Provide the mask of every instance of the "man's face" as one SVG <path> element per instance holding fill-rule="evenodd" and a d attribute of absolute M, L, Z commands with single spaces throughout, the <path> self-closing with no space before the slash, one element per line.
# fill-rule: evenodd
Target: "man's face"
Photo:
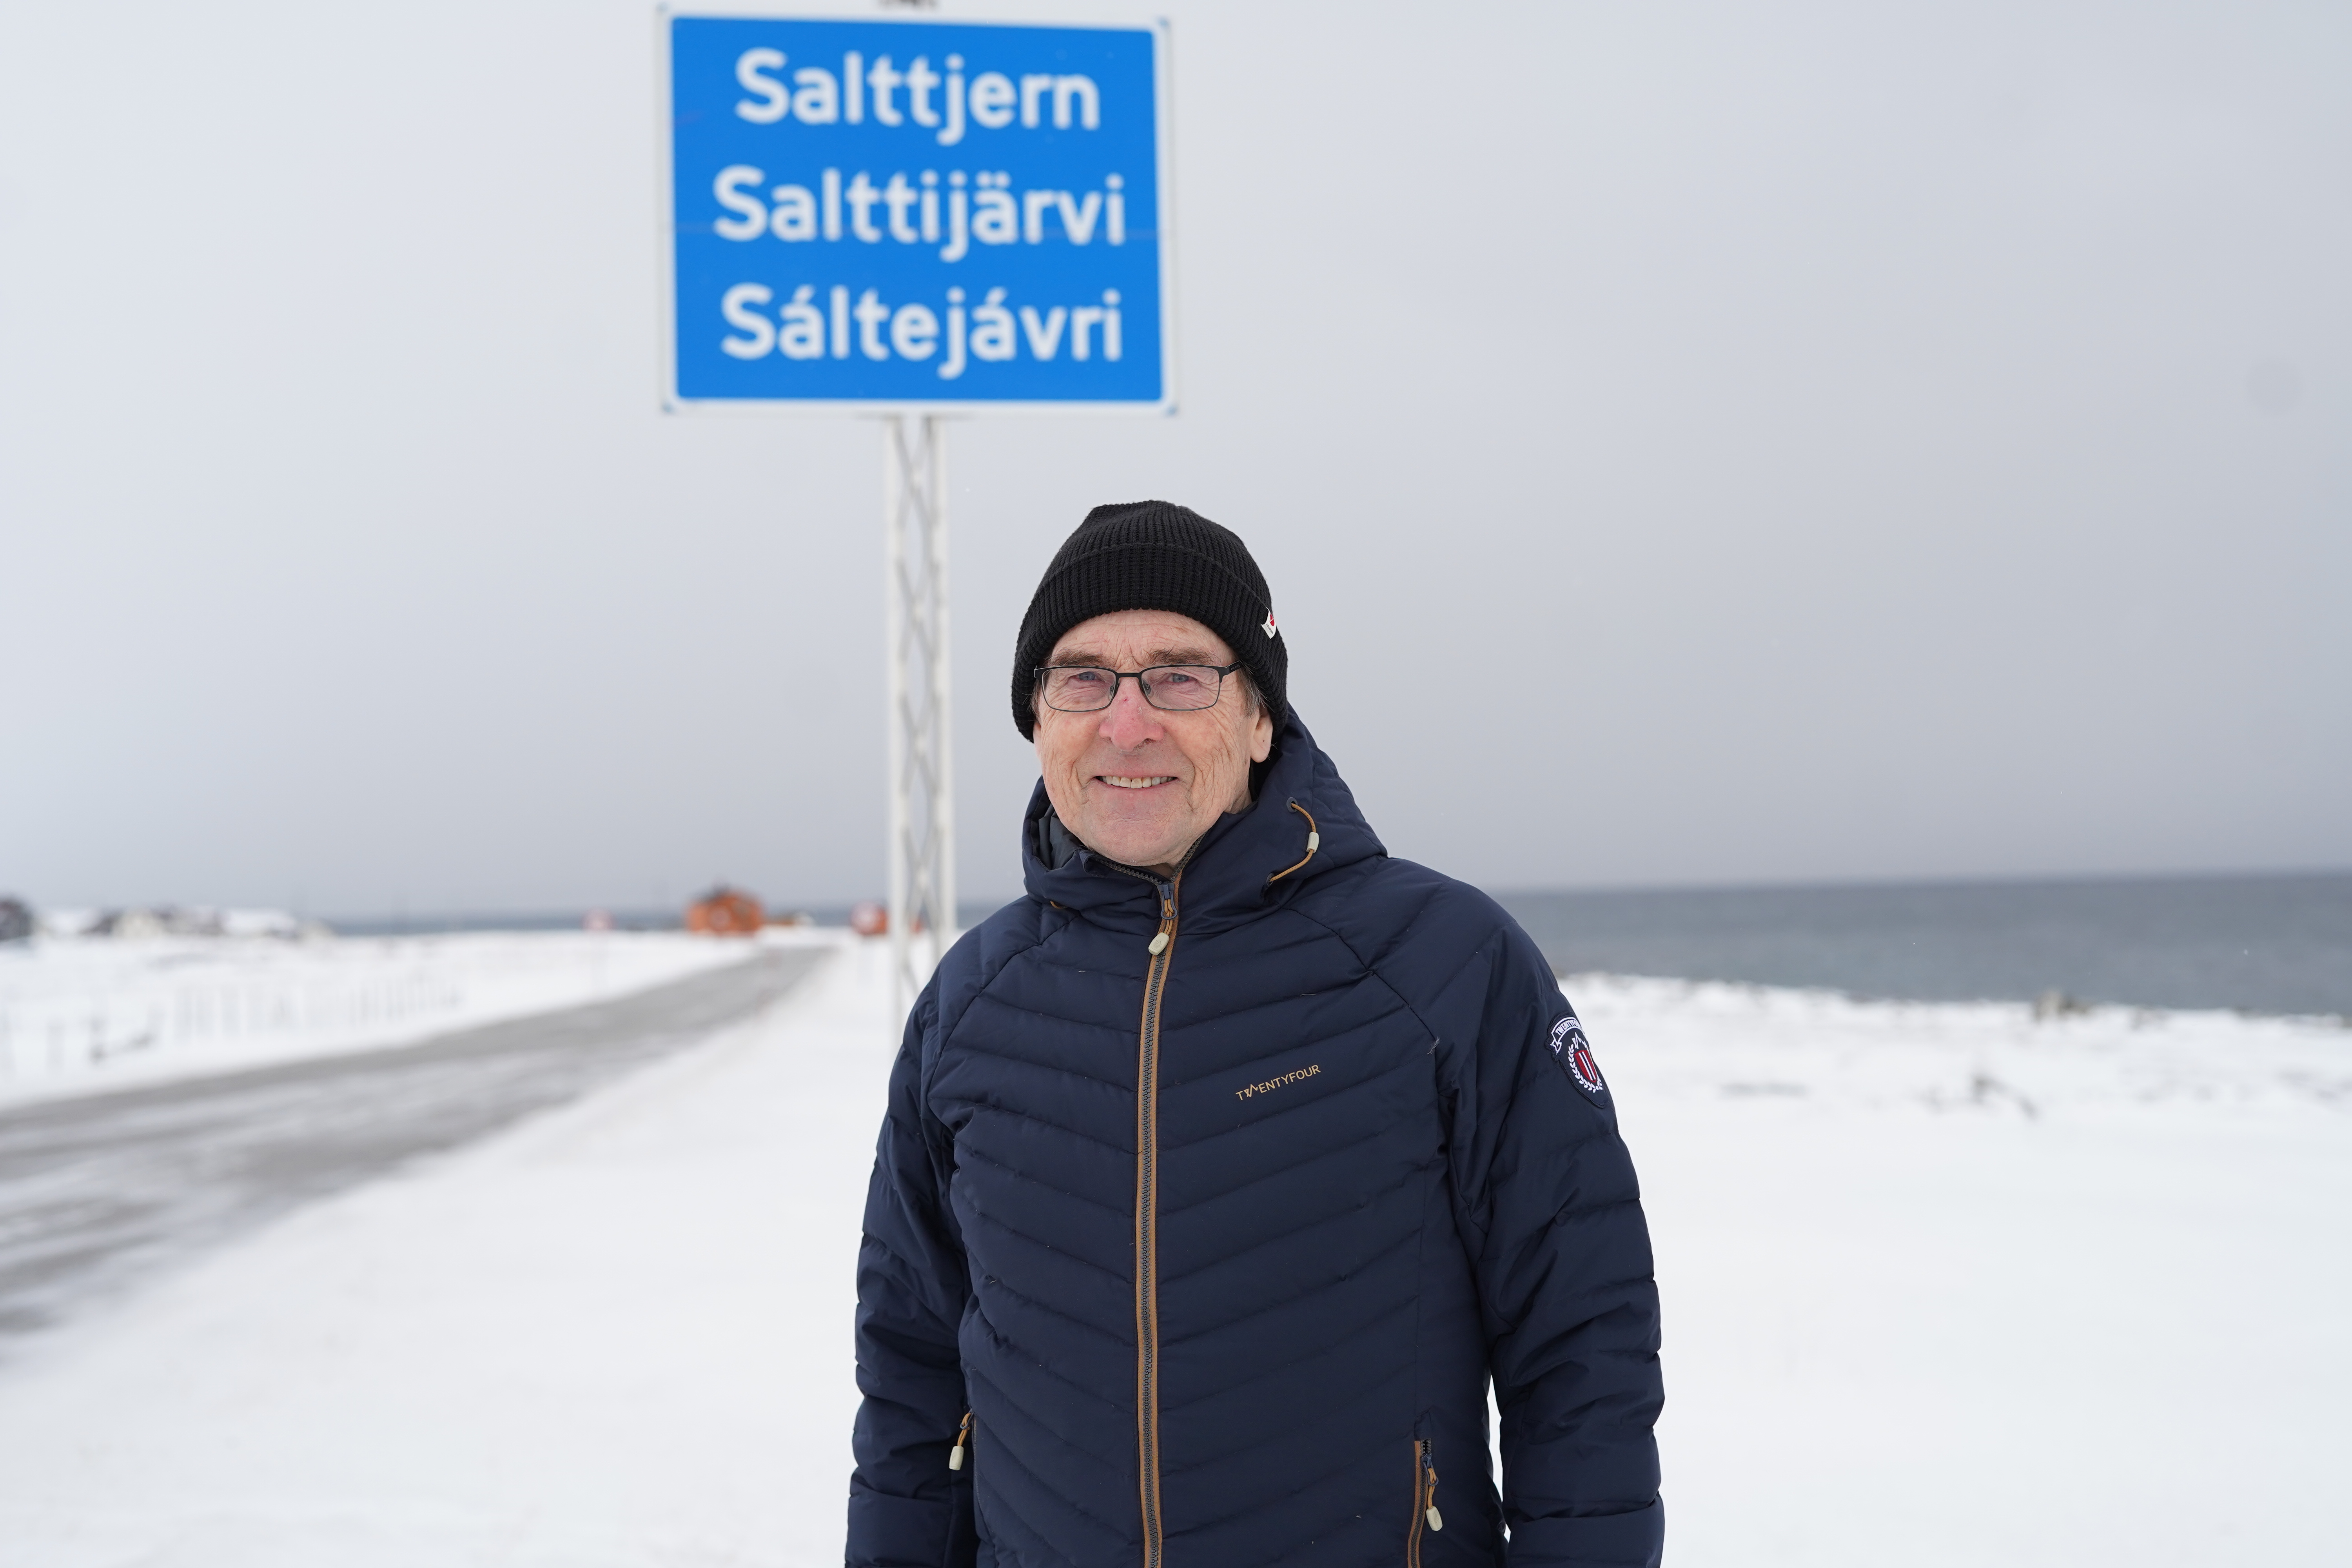
<path fill-rule="evenodd" d="M 1091 849 L 1129 865 L 1149 868 L 1169 867 L 1223 814 L 1247 807 L 1249 766 L 1269 755 L 1272 740 L 1271 714 L 1244 696 L 1245 685 L 1238 672 L 1226 678 L 1214 707 L 1171 712 L 1150 706 L 1134 680 L 1122 680 L 1111 707 L 1097 712 L 1067 713 L 1036 702 L 1034 741 L 1049 800 L 1064 826 Z M 1071 629 L 1056 643 L 1048 664 L 1097 666 L 1128 672 L 1167 664 L 1229 665 L 1235 661 L 1230 647 L 1201 623 L 1174 613 L 1136 610 L 1097 616 Z"/>

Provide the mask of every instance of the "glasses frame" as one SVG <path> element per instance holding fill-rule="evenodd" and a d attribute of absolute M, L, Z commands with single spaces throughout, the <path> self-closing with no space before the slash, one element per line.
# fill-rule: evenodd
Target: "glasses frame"
<path fill-rule="evenodd" d="M 1161 712 L 1199 712 L 1212 710 L 1222 700 L 1223 679 L 1244 668 L 1240 661 L 1221 667 L 1199 663 L 1179 663 L 1153 666 L 1136 671 L 1120 671 L 1110 667 L 1086 665 L 1049 665 L 1034 668 L 1034 688 L 1039 699 L 1049 710 L 1081 714 L 1105 711 L 1116 704 L 1121 682 L 1129 679 L 1136 679 L 1146 704 Z M 1145 678 L 1160 670 L 1213 670 L 1219 678 L 1216 694 L 1210 703 L 1195 708 L 1167 708 L 1155 701 Z M 1099 707 L 1082 709 L 1057 708 L 1045 694 L 1046 677 L 1055 670 L 1099 670 L 1115 676 L 1110 698 Z"/>

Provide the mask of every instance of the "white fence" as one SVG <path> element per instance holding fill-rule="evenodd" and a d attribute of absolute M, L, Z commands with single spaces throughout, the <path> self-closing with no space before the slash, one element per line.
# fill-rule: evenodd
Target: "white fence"
<path fill-rule="evenodd" d="M 745 956 L 741 943 L 667 933 L 499 933 L 304 942 L 185 939 L 46 941 L 0 953 L 0 1098 L 208 1070 L 406 1040 L 475 1023 L 583 1002 Z"/>

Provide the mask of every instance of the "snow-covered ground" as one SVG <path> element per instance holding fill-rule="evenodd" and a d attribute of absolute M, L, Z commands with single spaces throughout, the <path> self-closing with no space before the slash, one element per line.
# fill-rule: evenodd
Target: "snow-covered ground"
<path fill-rule="evenodd" d="M 1709 1564 L 2333 1564 L 2352 1535 L 2351 1431 L 2352 1033 L 2331 1025 L 2102 1012 L 2035 1023 L 2021 1007 L 1879 1005 L 1799 993 L 1588 978 L 1571 983 L 1644 1175 L 1666 1307 L 1669 1414 L 1663 1428 L 1674 1561 Z M 858 1214 L 892 1040 L 881 948 L 845 941 L 840 956 L 760 1021 L 487 1144 L 299 1215 L 0 1375 L 0 1558 L 48 1568 L 827 1564 L 838 1562 L 853 1383 L 846 1355 Z"/>
<path fill-rule="evenodd" d="M 1566 985 L 1587 1021 L 1643 1176 L 1664 1305 L 1668 1412 L 1662 1427 L 1673 1560 L 1685 1564 L 2336 1564 L 2352 1541 L 2352 1032 L 2336 1024 L 2105 1009 L 2036 1023 L 2025 1006 L 1859 1003 L 1821 994 L 1584 977 Z"/>
<path fill-rule="evenodd" d="M 746 956 L 738 943 L 676 933 L 554 931 L 286 941 L 239 937 L 55 938 L 0 948 L 0 1103 L 394 1044 L 638 989 Z"/>

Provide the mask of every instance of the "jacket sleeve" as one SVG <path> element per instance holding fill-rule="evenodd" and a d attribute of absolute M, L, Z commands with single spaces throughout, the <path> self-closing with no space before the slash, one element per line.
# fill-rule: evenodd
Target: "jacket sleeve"
<path fill-rule="evenodd" d="M 938 1004 L 936 982 L 913 1009 L 893 1071 L 865 1214 L 854 1331 L 857 1382 L 863 1397 L 855 1426 L 845 1563 L 852 1568 L 933 1568 L 971 1558 L 970 1470 L 950 1470 L 949 1458 L 966 1405 L 957 1334 L 969 1289 L 962 1247 L 944 1195 L 952 1157 L 948 1131 L 924 1109 L 922 1090 L 927 1043 L 935 1032 Z"/>
<path fill-rule="evenodd" d="M 1660 1562 L 1664 1524 L 1654 1428 L 1662 1406 L 1659 1312 L 1651 1247 L 1631 1158 L 1618 1132 L 1613 1101 L 1549 967 L 1525 935 L 1510 926 L 1492 953 L 1473 1068 L 1456 1088 L 1454 1158 L 1465 1233 L 1473 1244 L 1501 1428 L 1505 1512 L 1510 1568 L 1646 1568 Z"/>

